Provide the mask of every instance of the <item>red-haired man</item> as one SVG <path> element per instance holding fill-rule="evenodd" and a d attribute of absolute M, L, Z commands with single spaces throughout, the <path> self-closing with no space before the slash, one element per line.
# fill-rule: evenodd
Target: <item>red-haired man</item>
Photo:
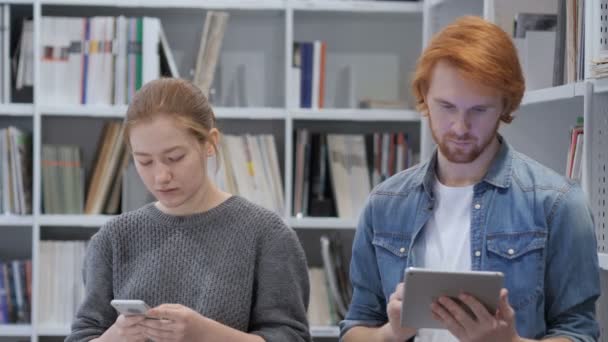
<path fill-rule="evenodd" d="M 463 17 L 445 28 L 433 38 L 418 62 L 413 82 L 413 89 L 420 110 L 428 119 L 437 148 L 431 159 L 392 177 L 374 189 L 361 216 L 353 247 L 351 277 L 354 293 L 347 317 L 341 324 L 342 341 L 405 341 L 413 337 L 416 341 L 526 341 L 530 339 L 553 341 L 595 341 L 599 334 L 595 314 L 595 304 L 599 294 L 599 272 L 592 216 L 580 186 L 514 150 L 498 132 L 501 122 L 509 123 L 523 96 L 525 86 L 516 51 L 509 36 L 495 25 L 476 17 Z M 414 329 L 400 326 L 403 287 L 402 274 L 407 266 L 457 271 L 472 270 L 493 270 L 505 273 L 505 288 L 501 291 L 498 312 L 488 312 L 474 297 L 463 295 L 459 298 L 474 314 L 474 318 L 448 297 L 440 298 L 429 308 L 445 329 Z"/>

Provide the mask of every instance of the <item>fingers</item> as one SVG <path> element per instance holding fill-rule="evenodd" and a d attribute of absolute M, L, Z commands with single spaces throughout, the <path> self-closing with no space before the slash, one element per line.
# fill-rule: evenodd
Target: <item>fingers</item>
<path fill-rule="evenodd" d="M 163 328 L 157 329 L 158 328 L 143 326 L 143 324 L 140 328 L 144 336 L 151 340 L 156 341 L 177 341 L 178 337 L 174 331 L 169 329 L 170 327 Z M 171 324 L 171 322 L 168 323 Z"/>
<path fill-rule="evenodd" d="M 168 320 L 151 319 L 147 319 L 143 321 L 138 325 L 143 329 L 147 330 L 151 330 L 163 332 L 173 332 L 172 325 L 173 322 Z"/>
<path fill-rule="evenodd" d="M 117 318 L 116 322 L 122 327 L 125 328 L 132 327 L 137 325 L 145 319 L 145 316 L 141 315 L 132 315 L 126 316 L 122 314 Z"/>
<path fill-rule="evenodd" d="M 391 295 L 389 299 L 389 301 L 395 300 L 399 300 L 400 301 L 403 299 L 404 283 L 402 282 L 398 284 L 397 285 L 394 292 Z"/>
<path fill-rule="evenodd" d="M 182 314 L 181 306 L 177 306 L 172 304 L 163 304 L 159 306 L 151 309 L 146 313 L 147 316 L 152 317 L 163 319 L 174 320 L 181 318 L 181 312 Z"/>
<path fill-rule="evenodd" d="M 494 319 L 493 315 L 489 313 L 485 306 L 474 297 L 470 295 L 466 294 L 461 294 L 459 297 L 460 300 L 469 307 L 475 316 L 478 322 L 482 324 L 487 324 L 491 323 Z"/>
<path fill-rule="evenodd" d="M 145 337 L 137 324 L 145 319 L 143 315 L 132 316 L 128 316 L 120 315 L 117 319 L 113 327 L 117 335 L 130 341 L 134 341 L 138 342 L 141 341 L 145 341 Z"/>
<path fill-rule="evenodd" d="M 475 318 L 470 315 L 462 306 L 457 303 L 458 299 L 453 299 L 446 297 L 440 297 L 438 300 L 442 307 L 450 313 L 451 317 L 457 321 L 459 325 L 465 328 L 465 330 L 470 331 L 474 329 L 476 325 Z"/>
<path fill-rule="evenodd" d="M 431 310 L 434 318 L 439 321 L 455 336 L 460 340 L 465 336 L 465 330 L 463 326 L 451 315 L 449 311 L 442 306 L 439 302 L 434 302 L 431 306 Z"/>
<path fill-rule="evenodd" d="M 510 325 L 514 325 L 515 315 L 514 309 L 511 306 L 508 299 L 508 290 L 503 288 L 500 293 L 499 303 L 497 316 L 501 319 L 508 323 Z"/>

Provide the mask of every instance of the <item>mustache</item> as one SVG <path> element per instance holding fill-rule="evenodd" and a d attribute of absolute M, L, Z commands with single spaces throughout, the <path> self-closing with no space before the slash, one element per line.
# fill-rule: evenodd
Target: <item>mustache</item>
<path fill-rule="evenodd" d="M 476 139 L 475 137 L 469 134 L 459 135 L 453 133 L 449 133 L 445 135 L 445 138 L 449 140 L 460 141 L 475 141 Z"/>

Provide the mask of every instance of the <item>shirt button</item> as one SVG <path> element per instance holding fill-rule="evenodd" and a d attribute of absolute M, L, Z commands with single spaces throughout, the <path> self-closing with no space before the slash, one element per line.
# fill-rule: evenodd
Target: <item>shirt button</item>
<path fill-rule="evenodd" d="M 481 252 L 480 251 L 476 251 L 475 254 L 476 257 L 480 257 L 481 256 Z"/>
<path fill-rule="evenodd" d="M 482 206 L 478 203 L 476 204 L 475 204 L 474 208 L 476 209 L 480 209 L 481 207 Z"/>
<path fill-rule="evenodd" d="M 513 255 L 515 253 L 514 249 L 510 249 L 507 251 L 509 255 Z"/>
<path fill-rule="evenodd" d="M 401 247 L 399 251 L 401 252 L 399 253 L 404 253 L 405 252 L 405 248 L 403 247 L 402 248 Z"/>

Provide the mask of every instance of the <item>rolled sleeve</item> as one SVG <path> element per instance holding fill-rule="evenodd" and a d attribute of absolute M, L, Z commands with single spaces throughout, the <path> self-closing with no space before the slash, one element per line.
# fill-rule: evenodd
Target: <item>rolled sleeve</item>
<path fill-rule="evenodd" d="M 566 336 L 575 341 L 596 341 L 599 335 L 599 327 L 595 318 L 596 302 L 600 294 L 599 266 L 597 254 L 597 246 L 592 215 L 581 188 L 577 185 L 573 185 L 556 200 L 549 221 L 550 232 L 548 242 L 547 269 L 545 281 L 547 336 Z"/>
<path fill-rule="evenodd" d="M 373 327 L 380 326 L 386 323 L 388 319 L 386 312 L 386 299 L 383 293 L 381 280 L 374 249 L 372 242 L 373 233 L 371 225 L 372 219 L 372 202 L 369 200 L 360 218 L 353 244 L 350 271 L 350 276 L 353 289 L 353 294 L 350 306 L 345 319 L 340 324 L 340 339 L 342 339 L 346 332 L 356 326 L 364 326 Z"/>

